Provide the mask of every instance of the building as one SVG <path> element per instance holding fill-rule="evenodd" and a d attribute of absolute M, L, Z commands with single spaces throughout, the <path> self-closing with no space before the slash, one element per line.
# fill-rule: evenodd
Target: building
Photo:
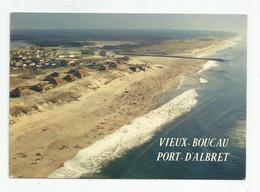
<path fill-rule="evenodd" d="M 81 68 L 77 70 L 74 70 L 74 72 L 72 74 L 77 77 L 79 78 L 83 78 L 87 76 L 88 73 L 87 73 L 86 69 L 82 68 Z"/>
<path fill-rule="evenodd" d="M 32 88 L 29 89 L 39 92 L 46 91 L 51 89 L 54 88 L 54 85 L 47 82 L 41 82 L 37 84 L 30 87 Z"/>
<path fill-rule="evenodd" d="M 54 72 L 44 78 L 44 81 L 49 81 L 54 77 L 58 77 L 59 75 L 59 73 L 58 72 Z"/>
<path fill-rule="evenodd" d="M 78 78 L 72 74 L 69 74 L 64 77 L 63 78 L 65 81 L 70 82 L 74 81 Z"/>
<path fill-rule="evenodd" d="M 107 66 L 103 64 L 97 64 L 96 63 L 95 68 L 100 71 L 104 71 L 108 69 L 108 66 Z"/>
<path fill-rule="evenodd" d="M 116 68 L 118 66 L 116 61 L 109 61 L 105 62 L 105 65 L 108 65 L 109 68 Z"/>
<path fill-rule="evenodd" d="M 15 98 L 15 97 L 19 97 L 29 95 L 31 94 L 31 91 L 30 91 L 28 86 L 20 86 L 18 87 L 17 87 L 11 91 L 10 92 L 10 97 Z"/>
<path fill-rule="evenodd" d="M 66 82 L 65 80 L 59 77 L 54 77 L 50 79 L 49 82 L 50 83 L 56 86 L 63 84 Z"/>

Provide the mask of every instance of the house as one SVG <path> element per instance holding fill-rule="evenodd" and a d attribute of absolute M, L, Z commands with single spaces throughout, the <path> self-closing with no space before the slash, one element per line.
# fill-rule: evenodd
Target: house
<path fill-rule="evenodd" d="M 116 68 L 117 66 L 117 62 L 115 61 L 112 61 L 104 63 L 106 64 L 110 67 L 108 68 Z"/>
<path fill-rule="evenodd" d="M 82 68 L 81 68 L 77 70 L 73 69 L 69 71 L 69 73 L 74 75 L 75 76 L 79 78 L 83 78 L 87 76 L 88 73 L 87 73 L 86 69 Z"/>
<path fill-rule="evenodd" d="M 114 60 L 120 65 L 126 63 L 126 62 L 123 57 L 119 57 Z"/>
<path fill-rule="evenodd" d="M 144 71 L 146 71 L 148 69 L 149 65 L 145 64 L 130 64 L 129 69 L 135 72 Z"/>
<path fill-rule="evenodd" d="M 102 64 L 97 64 L 95 68 L 100 71 L 104 71 L 107 70 L 107 66 L 106 66 Z"/>
<path fill-rule="evenodd" d="M 68 61 L 64 60 L 59 60 L 58 62 L 60 66 L 67 66 L 68 65 Z"/>
<path fill-rule="evenodd" d="M 45 91 L 53 89 L 55 86 L 52 84 L 49 83 L 43 86 L 43 91 Z"/>
<path fill-rule="evenodd" d="M 34 63 L 30 63 L 29 66 L 33 67 L 33 66 L 37 65 Z"/>
<path fill-rule="evenodd" d="M 85 66 L 90 69 L 94 69 L 96 64 L 95 62 L 91 62 L 89 63 L 85 63 Z"/>
<path fill-rule="evenodd" d="M 66 81 L 63 79 L 59 77 L 54 77 L 50 79 L 49 82 L 50 83 L 57 86 L 65 83 Z"/>
<path fill-rule="evenodd" d="M 123 59 L 124 61 L 128 62 L 130 60 L 129 56 L 124 56 Z"/>
<path fill-rule="evenodd" d="M 31 91 L 30 91 L 28 86 L 20 86 L 18 87 L 17 87 L 11 91 L 10 92 L 10 97 L 15 98 L 15 97 L 19 97 L 29 95 L 31 94 Z"/>
<path fill-rule="evenodd" d="M 63 78 L 65 81 L 70 82 L 74 81 L 78 78 L 72 74 L 69 74 L 64 77 Z"/>
<path fill-rule="evenodd" d="M 68 62 L 68 65 L 76 65 L 75 61 L 73 60 L 72 60 Z"/>
<path fill-rule="evenodd" d="M 75 69 L 70 69 L 68 73 L 68 74 L 72 74 L 78 71 Z"/>
<path fill-rule="evenodd" d="M 129 69 L 135 72 L 139 72 L 141 70 L 135 65 L 131 65 L 130 64 Z"/>
<path fill-rule="evenodd" d="M 47 82 L 41 82 L 37 84 L 30 87 L 32 88 L 29 89 L 39 92 L 46 91 L 51 89 L 54 88 L 54 85 Z"/>
<path fill-rule="evenodd" d="M 20 62 L 16 62 L 15 65 L 17 67 L 21 67 L 23 64 Z"/>
<path fill-rule="evenodd" d="M 44 81 L 49 81 L 54 77 L 58 77 L 59 75 L 59 73 L 58 72 L 54 72 L 44 78 Z"/>

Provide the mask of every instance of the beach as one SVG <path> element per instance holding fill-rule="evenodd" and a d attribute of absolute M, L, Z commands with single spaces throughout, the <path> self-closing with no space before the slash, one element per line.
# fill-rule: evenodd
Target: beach
<path fill-rule="evenodd" d="M 87 174 L 97 173 L 104 164 L 121 156 L 129 150 L 148 141 L 161 126 L 189 111 L 196 105 L 197 92 L 193 89 L 183 93 L 172 100 L 159 107 L 154 98 L 167 91 L 178 87 L 183 76 L 187 76 L 200 73 L 216 65 L 203 60 L 193 60 L 187 59 L 142 57 L 138 56 L 133 59 L 149 63 L 150 67 L 147 71 L 131 74 L 122 74 L 108 83 L 102 83 L 105 79 L 100 79 L 98 87 L 84 94 L 75 101 L 67 103 L 63 105 L 52 105 L 46 104 L 41 110 L 28 115 L 10 119 L 15 121 L 11 124 L 10 133 L 10 176 L 16 177 L 43 178 L 49 177 L 54 178 L 77 178 Z M 224 41 L 196 50 L 188 54 L 188 56 L 203 57 L 233 45 L 234 39 Z M 74 83 L 80 85 L 84 85 L 83 81 Z M 73 88 L 72 84 L 67 86 L 66 88 Z"/>
<path fill-rule="evenodd" d="M 104 165 L 108 162 L 117 158 L 123 155 L 128 150 L 143 144 L 149 140 L 159 128 L 166 124 L 175 119 L 184 113 L 188 112 L 197 104 L 196 98 L 198 95 L 194 89 L 184 93 L 158 108 L 149 112 L 143 116 L 135 119 L 129 124 L 123 126 L 111 134 L 101 139 L 85 149 L 79 151 L 77 155 L 72 159 L 66 162 L 63 167 L 60 168 L 50 175 L 49 178 L 78 178 L 83 176 L 90 177 L 94 174 L 98 173 L 102 167 Z"/>

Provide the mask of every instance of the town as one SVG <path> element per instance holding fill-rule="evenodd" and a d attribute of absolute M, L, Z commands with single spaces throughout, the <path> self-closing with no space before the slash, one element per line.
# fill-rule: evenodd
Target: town
<path fill-rule="evenodd" d="M 148 64 L 138 64 L 129 62 L 131 57 L 127 56 L 121 55 L 116 55 L 113 51 L 101 50 L 97 50 L 93 48 L 76 48 L 72 50 L 64 50 L 57 48 L 48 48 L 36 46 L 32 46 L 27 48 L 20 48 L 12 49 L 10 55 L 10 65 L 11 73 L 16 73 L 22 72 L 28 70 L 32 73 L 36 71 L 40 71 L 53 69 L 51 73 L 47 75 L 39 82 L 35 84 L 22 86 L 21 85 L 16 87 L 10 91 L 10 97 L 14 98 L 29 95 L 34 91 L 39 92 L 47 91 L 52 89 L 67 82 L 71 82 L 86 77 L 88 74 L 87 70 L 92 70 L 103 71 L 116 69 L 127 70 L 133 72 L 146 71 L 149 66 Z M 58 72 L 58 68 L 67 68 L 66 74 L 62 76 L 62 74 Z"/>
<path fill-rule="evenodd" d="M 11 69 L 14 70 L 29 68 L 42 68 L 42 69 L 46 68 L 64 66 L 81 64 L 80 65 L 87 64 L 83 61 L 89 61 L 89 56 L 98 56 L 107 58 L 111 58 L 116 55 L 111 51 L 105 51 L 103 50 L 99 51 L 92 49 L 84 49 L 64 50 L 62 51 L 57 48 L 48 48 L 36 46 L 32 46 L 27 48 L 20 48 L 12 49 L 10 55 L 11 60 L 10 63 Z"/>

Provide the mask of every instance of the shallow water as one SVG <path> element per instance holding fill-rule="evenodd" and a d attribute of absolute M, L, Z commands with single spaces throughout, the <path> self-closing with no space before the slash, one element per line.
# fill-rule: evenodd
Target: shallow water
<path fill-rule="evenodd" d="M 94 176 L 96 178 L 142 178 L 146 179 L 150 178 L 189 179 L 243 179 L 245 176 L 245 157 L 246 153 L 245 146 L 246 94 L 246 47 L 245 42 L 241 42 L 240 44 L 232 48 L 227 49 L 216 54 L 213 56 L 228 60 L 219 64 L 219 67 L 211 69 L 202 73 L 201 76 L 210 82 L 207 84 L 199 85 L 197 81 L 191 77 L 178 90 L 174 89 L 160 98 L 161 102 L 171 99 L 178 94 L 195 86 L 199 92 L 198 104 L 192 111 L 182 116 L 162 129 L 147 143 L 137 148 L 132 150 L 122 157 L 110 163 L 102 169 L 100 173 Z M 226 137 L 230 138 L 230 142 L 227 148 L 202 148 L 182 147 L 176 148 L 158 146 L 160 137 L 186 137 L 190 140 L 196 137 Z M 205 162 L 163 161 L 157 162 L 156 158 L 159 151 L 200 152 L 229 152 L 230 156 L 226 162 Z"/>

